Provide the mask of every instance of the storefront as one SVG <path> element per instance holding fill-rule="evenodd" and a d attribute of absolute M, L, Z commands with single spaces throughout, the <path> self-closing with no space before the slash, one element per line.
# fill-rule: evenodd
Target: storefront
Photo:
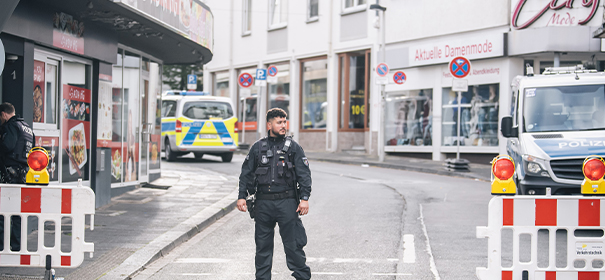
<path fill-rule="evenodd" d="M 144 1 L 72 1 L 21 1 L 1 33 L 0 38 L 6 47 L 6 56 L 9 62 L 2 73 L 0 100 L 13 103 L 19 115 L 32 124 L 37 144 L 49 150 L 51 161 L 49 168 L 51 184 L 75 184 L 80 179 L 95 191 L 98 207 L 108 203 L 112 197 L 160 177 L 161 118 L 160 113 L 162 78 L 162 63 L 184 63 L 201 65 L 212 59 L 212 15 L 207 7 L 198 1 L 189 1 L 187 5 L 176 5 L 177 1 L 165 1 L 157 5 Z"/>

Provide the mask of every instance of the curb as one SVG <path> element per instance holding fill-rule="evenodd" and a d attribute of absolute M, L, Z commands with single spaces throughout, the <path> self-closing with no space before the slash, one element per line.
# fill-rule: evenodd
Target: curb
<path fill-rule="evenodd" d="M 167 255 L 171 251 L 178 246 L 184 243 L 219 219 L 231 212 L 237 206 L 237 199 L 238 191 L 237 189 L 213 205 L 209 206 L 158 237 L 143 247 L 139 249 L 121 264 L 108 272 L 98 279 L 122 279 L 129 280 L 148 265 L 160 258 Z"/>
<path fill-rule="evenodd" d="M 475 179 L 483 181 L 489 181 L 489 179 L 483 177 L 470 174 L 461 173 L 457 173 L 444 170 L 437 170 L 426 168 L 422 168 L 409 166 L 405 166 L 387 163 L 369 162 L 353 162 L 345 160 L 336 159 L 320 158 L 312 158 L 315 160 L 325 162 L 330 162 L 335 163 L 352 165 L 361 164 L 366 164 L 375 167 L 395 169 L 402 170 L 419 172 L 447 176 L 454 177 L 458 177 L 470 179 Z"/>

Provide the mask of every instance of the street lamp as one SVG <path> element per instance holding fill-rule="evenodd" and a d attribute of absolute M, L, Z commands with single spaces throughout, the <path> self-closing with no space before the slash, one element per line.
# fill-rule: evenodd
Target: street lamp
<path fill-rule="evenodd" d="M 380 114 L 378 142 L 378 147 L 379 161 L 383 163 L 385 154 L 384 150 L 385 142 L 384 120 L 385 110 L 385 83 L 381 84 Z M 369 5 L 371 10 L 382 11 L 381 16 L 382 22 L 380 28 L 382 29 L 381 48 L 380 46 L 381 53 L 381 57 L 379 62 L 386 62 L 385 37 L 385 16 L 386 8 L 378 4 Z"/>

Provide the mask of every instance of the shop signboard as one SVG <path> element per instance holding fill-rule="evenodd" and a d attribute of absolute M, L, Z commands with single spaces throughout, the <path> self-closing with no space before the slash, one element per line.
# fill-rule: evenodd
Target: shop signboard
<path fill-rule="evenodd" d="M 85 28 L 84 23 L 76 19 L 72 16 L 61 12 L 56 12 L 53 18 L 53 46 L 69 51 L 84 55 L 84 40 L 83 36 Z"/>
<path fill-rule="evenodd" d="M 602 25 L 603 9 L 603 5 L 600 5 L 600 0 L 585 0 L 581 1 L 567 0 L 554 1 L 552 0 L 513 0 L 511 3 L 511 29 L 540 28 L 554 26 L 596 26 L 600 27 Z"/>
<path fill-rule="evenodd" d="M 89 176 L 90 134 L 90 112 L 91 92 L 90 90 L 70 85 L 63 85 L 62 112 L 62 127 L 61 131 L 62 143 L 62 182 L 73 182 L 79 179 L 88 180 Z"/>
<path fill-rule="evenodd" d="M 48 153 L 50 161 L 49 165 L 48 165 L 47 169 L 49 173 L 49 179 L 51 182 L 58 181 L 58 166 L 59 142 L 59 137 L 37 137 L 35 140 L 35 146 L 44 148 Z"/>
<path fill-rule="evenodd" d="M 504 55 L 504 34 L 492 32 L 479 35 L 448 37 L 443 39 L 409 47 L 408 54 L 409 66 L 416 66 L 446 63 L 459 56 L 463 56 L 469 59 L 478 59 L 496 57 L 500 57 Z"/>
<path fill-rule="evenodd" d="M 174 31 L 212 51 L 213 43 L 213 16 L 209 9 L 202 3 L 198 0 L 112 0 L 115 2 L 141 12 L 151 18 L 162 23 Z"/>

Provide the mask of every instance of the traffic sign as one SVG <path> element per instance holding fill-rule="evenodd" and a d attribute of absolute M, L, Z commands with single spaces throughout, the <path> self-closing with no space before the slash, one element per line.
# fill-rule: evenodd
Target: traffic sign
<path fill-rule="evenodd" d="M 198 89 L 197 88 L 197 77 L 198 76 L 190 74 L 192 75 L 187 75 L 187 89 L 192 90 Z"/>
<path fill-rule="evenodd" d="M 268 67 L 267 72 L 268 70 L 268 75 L 271 77 L 275 77 L 277 75 L 278 71 L 277 67 L 273 65 L 272 65 Z"/>
<path fill-rule="evenodd" d="M 238 84 L 243 87 L 246 88 L 250 87 L 253 83 L 254 81 L 254 77 L 248 73 L 243 73 L 239 75 L 238 80 Z"/>
<path fill-rule="evenodd" d="M 454 79 L 453 82 L 452 86 L 452 90 L 458 92 L 467 92 L 468 90 L 468 80 L 464 79 Z"/>
<path fill-rule="evenodd" d="M 381 63 L 377 65 L 376 70 L 377 75 L 381 77 L 385 77 L 389 72 L 389 68 L 387 64 L 385 63 Z"/>
<path fill-rule="evenodd" d="M 258 86 L 266 86 L 267 81 L 267 69 L 257 68 L 256 70 L 255 85 Z"/>
<path fill-rule="evenodd" d="M 398 71 L 394 73 L 393 77 L 393 81 L 397 84 L 401 85 L 405 83 L 407 78 L 404 72 L 402 71 Z"/>
<path fill-rule="evenodd" d="M 459 78 L 460 79 L 466 77 L 470 72 L 471 68 L 471 64 L 469 60 L 464 57 L 455 57 L 449 64 L 448 68 L 450 72 L 455 78 Z"/>

